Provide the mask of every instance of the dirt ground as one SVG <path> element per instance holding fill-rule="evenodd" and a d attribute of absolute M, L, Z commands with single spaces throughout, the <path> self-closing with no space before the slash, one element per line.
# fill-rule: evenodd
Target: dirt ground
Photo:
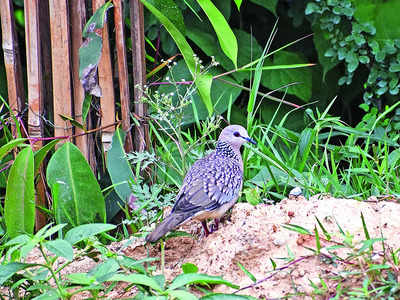
<path fill-rule="evenodd" d="M 328 291 L 324 298 L 334 295 L 337 284 L 353 287 L 361 286 L 360 278 L 356 276 L 351 277 L 341 276 L 341 272 L 354 269 L 354 261 L 346 259 L 333 263 L 331 259 L 333 253 L 344 259 L 349 254 L 350 248 L 341 248 L 329 253 L 325 247 L 342 244 L 345 238 L 340 233 L 338 225 L 349 236 L 353 236 L 353 244 L 357 250 L 365 236 L 360 215 L 363 214 L 371 238 L 385 237 L 386 250 L 400 248 L 400 224 L 397 219 L 400 214 L 400 205 L 396 203 L 399 199 L 391 197 L 384 199 L 371 198 L 364 202 L 346 199 L 338 199 L 317 195 L 307 200 L 302 196 L 284 200 L 276 205 L 261 204 L 256 206 L 244 203 L 236 204 L 231 214 L 220 226 L 219 230 L 206 237 L 201 237 L 201 225 L 196 222 L 188 223 L 179 229 L 193 234 L 197 238 L 179 237 L 169 239 L 165 246 L 165 274 L 168 281 L 182 272 L 181 265 L 188 262 L 195 264 L 199 269 L 199 273 L 218 275 L 244 288 L 239 294 L 250 295 L 262 299 L 273 299 L 288 296 L 294 299 L 308 298 L 313 290 L 310 284 L 310 280 L 318 285 L 322 277 L 328 285 Z M 111 244 L 110 249 L 136 259 L 161 256 L 159 245 L 145 246 L 143 239 L 136 239 L 129 242 L 125 241 Z M 283 227 L 288 224 L 298 225 L 313 232 L 316 225 L 321 238 L 321 256 L 315 256 L 309 248 L 316 249 L 316 242 L 314 236 L 300 234 Z M 67 273 L 89 271 L 94 265 L 93 261 L 86 259 L 72 263 L 66 270 Z M 135 294 L 135 290 L 125 291 L 126 283 L 116 286 L 106 297 L 110 299 L 130 297 Z M 331 236 L 331 241 L 325 240 L 321 229 L 318 225 L 316 216 Z M 233 289 L 221 285 L 213 287 L 215 292 L 232 293 Z M 376 254 L 374 258 L 378 261 L 382 260 L 382 243 L 376 243 Z M 256 284 L 238 267 L 238 262 L 257 278 Z M 156 261 L 157 273 L 161 273 L 160 266 Z M 35 255 L 31 255 L 29 261 L 35 260 Z M 271 260 L 276 263 L 275 271 Z M 86 298 L 82 295 L 74 299 Z"/>

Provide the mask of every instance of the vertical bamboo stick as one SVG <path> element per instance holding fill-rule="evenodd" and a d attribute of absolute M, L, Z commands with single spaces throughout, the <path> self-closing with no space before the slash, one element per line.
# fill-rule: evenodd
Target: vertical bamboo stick
<path fill-rule="evenodd" d="M 145 123 L 144 118 L 147 114 L 147 106 L 140 101 L 143 95 L 143 88 L 146 81 L 145 72 L 146 68 L 145 67 L 144 28 L 143 5 L 139 0 L 130 0 L 131 33 L 133 52 L 133 72 L 135 112 L 139 117 L 140 126 L 135 126 L 135 131 L 134 142 L 136 151 L 142 151 L 149 147 L 149 139 L 148 130 L 149 132 L 148 124 Z"/>
<path fill-rule="evenodd" d="M 70 136 L 73 134 L 71 125 L 69 124 L 60 117 L 60 114 L 68 116 L 72 116 L 72 100 L 71 85 L 70 52 L 69 47 L 70 45 L 69 32 L 68 9 L 67 0 L 49 0 L 50 18 L 50 24 L 52 52 L 53 94 L 54 124 L 55 125 L 54 132 L 54 136 Z"/>
<path fill-rule="evenodd" d="M 2 32 L 2 44 L 6 71 L 8 92 L 8 99 L 11 110 L 16 114 L 23 111 L 25 107 L 25 95 L 22 77 L 20 56 L 15 27 L 13 1 L 11 0 L 0 1 L 0 16 Z M 16 135 L 16 129 L 15 125 L 12 125 L 12 132 L 15 137 Z"/>
<path fill-rule="evenodd" d="M 122 120 L 122 126 L 123 130 L 127 132 L 127 135 L 125 143 L 125 149 L 128 153 L 133 150 L 132 137 L 130 131 L 130 113 L 129 106 L 130 102 L 129 83 L 127 63 L 127 59 L 125 43 L 124 24 L 122 0 L 114 0 L 114 14 L 116 37 L 117 58 L 118 64 L 118 73 L 120 93 L 121 110 Z"/>
<path fill-rule="evenodd" d="M 82 43 L 82 31 L 86 21 L 85 0 L 70 0 L 70 4 L 71 34 L 71 46 L 72 68 L 72 78 L 74 102 L 74 109 L 75 119 L 82 124 L 82 107 L 85 95 L 79 76 L 79 48 Z M 90 161 L 90 155 L 88 142 L 88 135 L 76 136 L 75 143 L 79 148 L 88 161 Z M 80 134 L 84 132 L 81 128 L 75 128 L 75 134 Z"/>
<path fill-rule="evenodd" d="M 28 133 L 31 138 L 41 138 L 43 135 L 43 124 L 41 121 L 41 116 L 43 111 L 42 76 L 41 69 L 42 71 L 40 45 L 39 22 L 39 0 L 24 0 L 25 24 L 26 49 L 27 65 L 28 93 L 28 104 L 29 108 L 28 115 Z M 42 146 L 42 142 L 40 141 L 36 143 L 34 148 L 37 149 Z"/>
<path fill-rule="evenodd" d="M 114 100 L 113 75 L 112 71 L 110 49 L 108 33 L 108 27 L 106 22 L 102 32 L 103 43 L 102 52 L 100 61 L 98 65 L 99 82 L 102 92 L 102 96 L 100 100 L 101 110 L 101 123 L 103 126 L 111 124 L 115 122 L 115 107 Z M 104 150 L 108 151 L 111 145 L 113 133 L 114 133 L 115 129 L 114 127 L 110 127 L 102 132 L 102 142 Z M 104 4 L 104 0 L 93 0 L 93 10 L 96 10 Z"/>
<path fill-rule="evenodd" d="M 31 138 L 43 138 L 43 123 L 41 119 L 43 111 L 44 102 L 43 93 L 42 68 L 41 53 L 41 44 L 39 25 L 39 0 L 24 0 L 25 26 L 26 49 L 27 65 L 28 97 L 28 104 L 29 108 L 28 113 L 28 133 Z M 38 195 L 35 200 L 36 205 L 45 205 L 45 199 L 41 196 L 44 195 L 43 184 L 39 183 L 37 186 Z M 35 226 L 36 230 L 45 224 L 46 220 L 44 215 L 37 210 Z M 34 150 L 38 149 L 44 144 L 40 139 L 38 142 L 34 143 Z"/>

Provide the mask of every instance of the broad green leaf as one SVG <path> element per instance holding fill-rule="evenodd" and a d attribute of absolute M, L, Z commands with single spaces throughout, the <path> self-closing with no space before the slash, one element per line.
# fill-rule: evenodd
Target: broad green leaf
<path fill-rule="evenodd" d="M 322 66 L 323 70 L 323 80 L 325 80 L 326 73 L 333 68 L 339 63 L 339 61 L 330 57 L 326 57 L 325 54 L 327 50 L 331 47 L 331 45 L 330 41 L 326 38 L 324 33 L 320 28 L 320 26 L 313 26 L 313 33 L 314 31 L 313 39 L 315 47 L 317 51 L 319 61 Z"/>
<path fill-rule="evenodd" d="M 189 273 L 187 274 L 181 274 L 176 277 L 172 282 L 167 290 L 168 292 L 187 285 L 190 284 L 223 284 L 233 288 L 240 288 L 236 285 L 230 282 L 223 279 L 222 277 L 218 276 L 212 276 L 204 274 L 194 273 Z"/>
<path fill-rule="evenodd" d="M 293 110 L 292 108 L 285 105 L 279 105 L 279 103 L 268 101 L 263 101 L 260 107 L 260 112 L 262 117 L 262 121 L 267 124 L 271 123 L 270 122 L 275 114 L 275 117 L 272 122 L 270 126 L 278 126 L 280 122 L 283 118 L 287 118 L 286 119 L 283 125 L 286 129 L 295 130 L 293 131 L 299 132 L 305 127 L 304 116 L 304 111 L 300 110 Z"/>
<path fill-rule="evenodd" d="M 94 30 L 103 28 L 106 21 L 106 16 L 107 10 L 113 6 L 110 0 L 95 11 L 93 15 L 86 24 L 83 31 L 83 36 L 85 39 L 79 50 L 79 77 L 85 92 L 98 97 L 101 97 L 101 90 L 98 84 L 97 75 L 97 68 L 100 60 L 102 48 L 102 37 Z M 84 121 L 86 111 L 84 106 L 82 110 L 84 114 Z M 87 101 L 84 101 L 83 105 L 87 105 Z"/>
<path fill-rule="evenodd" d="M 216 114 L 221 114 L 227 110 L 230 99 L 233 104 L 241 92 L 241 89 L 216 79 L 212 84 L 211 89 L 211 95 L 213 100 L 212 105 Z M 172 100 L 174 104 L 178 101 L 177 93 L 184 95 L 188 93 L 188 89 L 193 89 L 193 85 L 178 85 L 176 86 L 172 85 L 163 85 L 159 87 L 158 91 L 165 94 L 174 93 Z M 171 68 L 164 78 L 168 76 L 171 78 L 175 78 L 180 81 L 182 79 L 186 80 L 190 77 L 190 73 L 183 61 L 181 59 L 177 64 Z M 199 120 L 205 120 L 208 116 L 208 112 L 206 107 L 198 95 L 197 91 L 191 92 L 192 104 L 196 106 Z M 183 124 L 190 124 L 194 122 L 194 115 L 192 106 L 190 104 L 184 108 Z M 237 83 L 228 76 L 224 76 L 224 80 L 234 83 Z M 210 73 L 215 75 L 215 71 Z"/>
<path fill-rule="evenodd" d="M 200 300 L 255 300 L 258 299 L 251 296 L 242 295 L 228 294 L 216 293 L 212 293 L 210 294 L 209 294 L 200 298 Z"/>
<path fill-rule="evenodd" d="M 94 276 L 91 276 L 87 273 L 74 273 L 70 274 L 67 274 L 66 276 L 69 282 L 79 285 L 90 285 L 94 283 L 95 283 L 96 279 Z"/>
<path fill-rule="evenodd" d="M 250 0 L 250 2 L 252 2 L 261 6 L 273 13 L 276 17 L 276 8 L 278 1 L 279 0 Z"/>
<path fill-rule="evenodd" d="M 300 69 L 277 70 L 265 71 L 263 73 L 262 80 L 262 84 L 272 90 L 277 89 L 283 86 L 288 84 L 297 82 L 298 84 L 291 86 L 287 89 L 287 93 L 294 95 L 301 99 L 305 102 L 309 102 L 311 97 L 312 87 L 312 74 L 311 69 L 307 68 Z M 283 51 L 278 51 L 274 56 L 273 63 L 267 63 L 267 65 L 285 65 L 303 63 L 307 63 L 299 54 L 291 52 Z M 285 88 L 280 91 L 285 92 Z"/>
<path fill-rule="evenodd" d="M 131 168 L 126 156 L 124 149 L 124 145 L 126 133 L 119 127 L 115 132 L 112 139 L 112 143 L 107 155 L 107 169 L 114 187 L 114 189 L 122 201 L 125 203 L 132 191 L 129 186 L 128 181 L 134 178 Z"/>
<path fill-rule="evenodd" d="M 192 78 L 194 79 L 200 94 L 203 102 L 207 109 L 209 115 L 213 114 L 213 108 L 211 98 L 210 89 L 206 88 L 212 84 L 206 82 L 211 82 L 213 78 L 211 78 L 205 74 L 200 73 L 200 66 L 196 62 L 194 57 L 194 53 L 192 49 L 186 40 L 184 36 L 169 18 L 163 13 L 161 6 L 157 6 L 158 2 L 153 0 L 141 0 L 144 6 L 152 12 L 163 25 L 172 37 L 177 45 L 185 61 L 187 66 L 191 73 Z"/>
<path fill-rule="evenodd" d="M 117 274 L 113 276 L 107 281 L 122 281 L 130 283 L 143 285 L 151 288 L 158 292 L 162 292 L 162 289 L 155 279 L 146 275 L 138 274 L 131 274 L 127 275 L 123 274 Z"/>
<path fill-rule="evenodd" d="M 35 152 L 34 153 L 34 172 L 35 176 L 38 174 L 40 167 L 43 161 L 47 154 L 59 141 L 59 140 L 55 139 L 57 140 L 53 140 Z"/>
<path fill-rule="evenodd" d="M 376 29 L 376 34 L 375 36 L 376 40 L 380 42 L 387 39 L 398 39 L 400 35 L 400 18 L 398 17 L 398 13 L 400 10 L 400 3 L 398 0 L 376 1 L 355 0 L 351 1 L 356 9 L 354 15 L 355 19 L 361 23 L 369 23 L 373 25 Z"/>
<path fill-rule="evenodd" d="M 187 291 L 183 290 L 173 290 L 168 293 L 173 299 L 186 300 L 198 300 L 198 298 L 194 295 Z"/>
<path fill-rule="evenodd" d="M 71 244 L 65 240 L 59 239 L 55 239 L 57 240 L 52 240 L 45 243 L 44 245 L 49 251 L 53 252 L 56 256 L 65 258 L 69 261 L 73 261 L 73 249 Z"/>
<path fill-rule="evenodd" d="M 236 38 L 230 27 L 224 17 L 221 13 L 210 0 L 196 0 L 200 5 L 206 14 L 212 25 L 216 33 L 222 50 L 230 59 L 233 63 L 236 69 L 237 68 L 237 64 L 238 46 Z"/>
<path fill-rule="evenodd" d="M 64 239 L 73 245 L 81 241 L 96 235 L 100 233 L 108 231 L 113 229 L 117 226 L 111 224 L 95 223 L 93 224 L 86 224 L 75 227 L 69 230 L 66 234 Z"/>
<path fill-rule="evenodd" d="M 113 4 L 110 2 L 112 1 L 108 1 L 105 3 L 99 8 L 94 12 L 94 14 L 90 17 L 83 30 L 83 37 L 87 37 L 87 34 L 94 31 L 95 29 L 99 29 L 104 27 L 104 23 L 106 22 L 106 14 L 108 10 L 109 9 L 113 7 Z"/>
<path fill-rule="evenodd" d="M 87 223 L 100 222 L 105 222 L 106 217 L 105 210 L 105 202 L 98 183 L 88 163 L 77 147 L 71 143 L 67 142 L 55 152 L 51 158 L 47 168 L 47 182 L 51 189 L 58 189 L 58 199 L 54 204 L 53 208 L 56 214 L 59 223 L 68 223 L 75 226 Z"/>
<path fill-rule="evenodd" d="M 108 259 L 101 263 L 96 265 L 91 271 L 90 269 L 89 275 L 91 275 L 95 277 L 98 282 L 102 282 L 106 281 L 111 277 L 116 274 L 116 273 L 120 268 L 120 266 L 116 258 L 108 258 Z"/>
<path fill-rule="evenodd" d="M 0 286 L 4 284 L 3 283 L 17 272 L 31 266 L 31 264 L 22 263 L 16 262 L 10 262 L 12 263 L 4 264 L 0 265 Z"/>
<path fill-rule="evenodd" d="M 4 214 L 7 231 L 10 238 L 16 237 L 18 234 L 25 233 L 32 234 L 34 229 L 35 215 L 35 199 L 34 176 L 34 158 L 32 149 L 28 147 L 20 151 L 11 167 L 8 179 L 4 207 Z"/>
<path fill-rule="evenodd" d="M 27 139 L 25 138 L 16 138 L 18 139 L 14 139 L 9 142 L 1 147 L 0 148 L 0 159 L 1 161 L 4 157 L 6 155 L 13 149 L 18 146 L 24 144 Z"/>

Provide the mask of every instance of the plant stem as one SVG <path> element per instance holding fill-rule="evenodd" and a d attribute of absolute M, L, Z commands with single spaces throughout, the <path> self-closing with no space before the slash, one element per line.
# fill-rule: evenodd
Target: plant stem
<path fill-rule="evenodd" d="M 160 244 L 161 248 L 161 266 L 162 274 L 165 275 L 164 273 L 165 271 L 165 244 L 164 240 L 161 240 Z"/>

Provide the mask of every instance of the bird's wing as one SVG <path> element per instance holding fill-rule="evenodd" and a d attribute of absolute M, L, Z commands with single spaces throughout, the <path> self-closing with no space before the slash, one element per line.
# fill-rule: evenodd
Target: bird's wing
<path fill-rule="evenodd" d="M 189 171 L 185 178 L 172 212 L 188 212 L 192 211 L 194 214 L 201 211 L 211 211 L 219 208 L 224 204 L 237 199 L 242 186 L 242 172 L 241 168 L 237 162 L 229 159 L 224 160 L 207 157 L 196 162 Z"/>

